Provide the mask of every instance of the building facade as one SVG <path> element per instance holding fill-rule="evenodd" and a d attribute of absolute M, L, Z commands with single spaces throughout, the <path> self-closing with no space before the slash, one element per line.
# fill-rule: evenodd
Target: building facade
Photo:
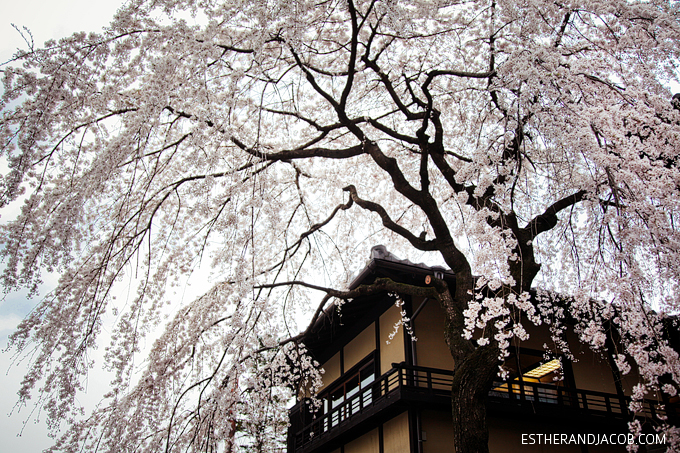
<path fill-rule="evenodd" d="M 304 343 L 324 369 L 323 386 L 317 397 L 321 407 L 314 408 L 309 398 L 302 398 L 290 411 L 288 453 L 441 453 L 453 451 L 450 396 L 453 362 L 444 340 L 444 316 L 436 300 L 403 298 L 384 294 L 356 299 L 343 305 L 341 311 L 331 307 L 318 321 Z M 512 350 L 504 365 L 509 374 L 505 382 L 499 379 L 490 392 L 487 407 L 490 452 L 623 452 L 627 449 L 610 434 L 627 434 L 627 424 L 633 417 L 628 410 L 631 388 L 638 381 L 634 373 L 623 377 L 614 371 L 608 353 L 597 354 L 581 344 L 573 333 L 567 336 L 575 362 L 550 352 L 550 336 L 546 328 L 535 327 L 528 340 Z M 375 247 L 368 265 L 352 283 L 351 289 L 385 276 L 404 283 L 423 285 L 428 274 L 444 278 L 450 286 L 455 285 L 453 274 L 441 268 L 430 268 L 396 259 L 381 247 Z M 650 424 L 660 416 L 674 419 L 676 402 L 645 400 L 641 417 Z M 640 451 L 665 451 L 664 445 L 650 445 Z M 403 309 L 410 319 L 408 328 L 400 327 Z"/>

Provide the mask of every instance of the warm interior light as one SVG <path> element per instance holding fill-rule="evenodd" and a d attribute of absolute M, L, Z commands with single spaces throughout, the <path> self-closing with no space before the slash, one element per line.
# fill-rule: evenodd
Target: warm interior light
<path fill-rule="evenodd" d="M 552 372 L 553 372 L 561 367 L 561 363 L 558 359 L 554 359 L 540 366 L 525 373 L 524 376 L 539 379 L 544 376 Z"/>

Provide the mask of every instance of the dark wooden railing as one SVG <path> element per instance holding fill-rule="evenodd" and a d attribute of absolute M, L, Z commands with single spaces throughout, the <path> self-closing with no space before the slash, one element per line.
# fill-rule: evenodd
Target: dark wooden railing
<path fill-rule="evenodd" d="M 388 371 L 366 387 L 362 388 L 335 407 L 328 408 L 324 414 L 322 409 L 313 414 L 311 422 L 293 423 L 295 414 L 301 420 L 299 412 L 305 409 L 304 401 L 295 406 L 291 411 L 291 427 L 294 445 L 294 450 L 299 450 L 314 440 L 331 432 L 341 430 L 361 414 L 376 410 L 386 400 L 400 392 L 400 398 L 411 398 L 415 395 L 426 395 L 443 398 L 450 398 L 453 375 L 452 371 L 440 369 L 412 366 L 402 363 L 396 364 Z M 607 393 L 569 388 L 548 384 L 516 381 L 508 382 L 495 382 L 489 394 L 490 402 L 509 405 L 531 402 L 535 405 L 553 405 L 571 409 L 583 413 L 602 415 L 608 418 L 628 419 L 630 398 Z M 656 420 L 660 417 L 674 417 L 676 413 L 673 405 L 667 407 L 656 401 L 645 399 L 642 403 L 642 410 L 635 415 Z"/>
<path fill-rule="evenodd" d="M 616 418 L 627 418 L 629 414 L 629 408 L 631 401 L 630 397 L 601 392 L 562 387 L 549 384 L 529 382 L 520 382 L 516 380 L 511 382 L 496 382 L 489 394 L 490 399 L 499 400 L 513 400 L 556 405 L 596 413 Z M 658 401 L 645 399 L 641 401 L 642 409 L 635 414 L 636 416 L 656 420 L 662 419 L 669 416 L 673 417 L 677 415 L 675 405 L 665 405 Z"/>
<path fill-rule="evenodd" d="M 312 422 L 307 424 L 301 429 L 295 431 L 295 448 L 299 449 L 319 436 L 333 429 L 352 417 L 360 413 L 365 409 L 373 407 L 388 394 L 402 386 L 404 378 L 404 368 L 400 366 L 393 368 L 378 378 L 368 386 L 359 390 L 340 404 L 323 412 L 323 410 L 317 411 Z"/>

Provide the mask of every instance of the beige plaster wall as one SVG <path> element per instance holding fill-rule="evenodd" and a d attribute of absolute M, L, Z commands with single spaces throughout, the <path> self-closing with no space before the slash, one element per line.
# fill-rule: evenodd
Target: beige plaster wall
<path fill-rule="evenodd" d="M 322 365 L 324 372 L 322 380 L 323 380 L 323 384 L 320 390 L 324 388 L 328 385 L 333 382 L 341 376 L 340 357 L 340 353 L 338 352 L 326 362 Z"/>
<path fill-rule="evenodd" d="M 567 337 L 569 342 L 570 348 L 576 360 L 572 365 L 576 387 L 580 389 L 616 394 L 616 387 L 612 371 L 607 359 L 605 350 L 601 355 L 592 351 L 589 346 L 579 342 L 576 334 L 572 333 L 568 333 Z"/>
<path fill-rule="evenodd" d="M 432 453 L 453 452 L 453 443 L 452 420 L 450 412 L 426 411 L 421 412 L 421 434 L 423 437 L 423 453 Z"/>
<path fill-rule="evenodd" d="M 572 332 L 567 332 L 567 339 L 571 351 L 577 361 L 572 363 L 572 366 L 576 387 L 580 389 L 616 394 L 616 387 L 614 381 L 613 374 L 608 362 L 605 351 L 602 356 L 592 351 L 589 346 L 581 343 L 578 339 L 577 335 Z M 543 344 L 553 345 L 548 325 L 535 326 L 530 322 L 526 322 L 525 327 L 530 336 L 529 340 L 525 341 L 520 344 L 521 347 L 540 351 L 544 351 Z"/>
<path fill-rule="evenodd" d="M 394 331 L 394 326 L 401 318 L 400 310 L 395 306 L 391 306 L 387 311 L 380 316 L 379 324 L 380 336 L 380 375 L 392 368 L 392 363 L 399 363 L 405 360 L 404 349 L 403 326 L 399 328 L 399 330 L 391 341 L 388 336 Z"/>
<path fill-rule="evenodd" d="M 379 453 L 379 433 L 378 429 L 374 429 L 344 446 L 344 453 Z M 390 451 L 386 449 L 385 452 Z"/>
<path fill-rule="evenodd" d="M 415 335 L 417 339 L 416 343 L 416 365 L 421 366 L 452 370 L 454 363 L 444 339 L 444 313 L 436 300 L 429 300 L 417 316 L 413 322 Z M 414 311 L 418 308 L 423 300 L 415 300 L 413 304 Z"/>
<path fill-rule="evenodd" d="M 376 343 L 375 338 L 375 323 L 372 323 L 352 340 L 348 344 L 344 346 L 344 366 L 345 370 L 348 370 L 355 365 L 373 351 L 375 350 Z"/>
<path fill-rule="evenodd" d="M 543 324 L 539 326 L 535 326 L 530 320 L 524 320 L 523 324 L 525 329 L 529 335 L 529 339 L 521 342 L 520 347 L 542 351 L 546 348 L 542 345 L 546 344 L 549 346 L 553 344 L 548 324 Z"/>
<path fill-rule="evenodd" d="M 410 453 L 410 440 L 408 422 L 408 413 L 405 412 L 383 424 L 383 435 L 384 451 L 392 453 Z"/>

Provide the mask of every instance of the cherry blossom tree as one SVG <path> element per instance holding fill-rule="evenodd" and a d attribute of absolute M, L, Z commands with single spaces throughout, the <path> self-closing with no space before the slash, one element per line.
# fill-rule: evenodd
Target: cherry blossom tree
<path fill-rule="evenodd" d="M 319 385 L 317 365 L 306 355 L 295 320 L 298 313 L 319 313 L 329 303 L 383 290 L 436 296 L 447 315 L 445 338 L 455 362 L 452 405 L 456 451 L 488 451 L 484 400 L 510 343 L 526 339 L 523 322 L 550 322 L 557 333 L 568 311 L 580 337 L 598 349 L 615 336 L 618 370 L 639 369 L 638 399 L 652 391 L 675 397 L 680 383 L 679 357 L 663 334 L 669 316 L 680 310 L 680 161 L 680 105 L 671 101 L 680 53 L 680 13 L 677 2 L 624 0 L 557 2 L 534 0 L 409 0 L 249 1 L 130 0 L 101 34 L 81 34 L 20 53 L 5 66 L 0 145 L 7 169 L 1 179 L 0 204 L 23 203 L 20 215 L 3 228 L 4 288 L 38 290 L 42 272 L 58 272 L 59 283 L 21 324 L 9 344 L 18 356 L 29 355 L 33 363 L 19 395 L 23 403 L 33 396 L 55 427 L 65 420 L 69 428 L 54 448 L 65 451 L 273 451 L 285 430 L 285 403 L 295 389 Z M 438 279 L 423 289 L 384 280 L 350 291 L 343 289 L 377 242 L 387 244 L 396 255 L 445 263 L 456 275 L 455 289 Z M 106 321 L 114 324 L 104 358 L 114 374 L 110 392 L 97 410 L 82 417 L 76 404 Z M 186 282 L 198 280 L 197 268 L 211 269 L 210 286 L 196 299 L 185 303 L 177 294 Z M 162 324 L 164 332 L 156 339 L 140 372 L 134 361 L 144 338 Z M 677 428 L 660 423 L 677 450 Z M 117 285 L 130 285 L 132 297 L 117 297 Z M 546 291 L 538 298 L 529 295 L 534 286 Z"/>

